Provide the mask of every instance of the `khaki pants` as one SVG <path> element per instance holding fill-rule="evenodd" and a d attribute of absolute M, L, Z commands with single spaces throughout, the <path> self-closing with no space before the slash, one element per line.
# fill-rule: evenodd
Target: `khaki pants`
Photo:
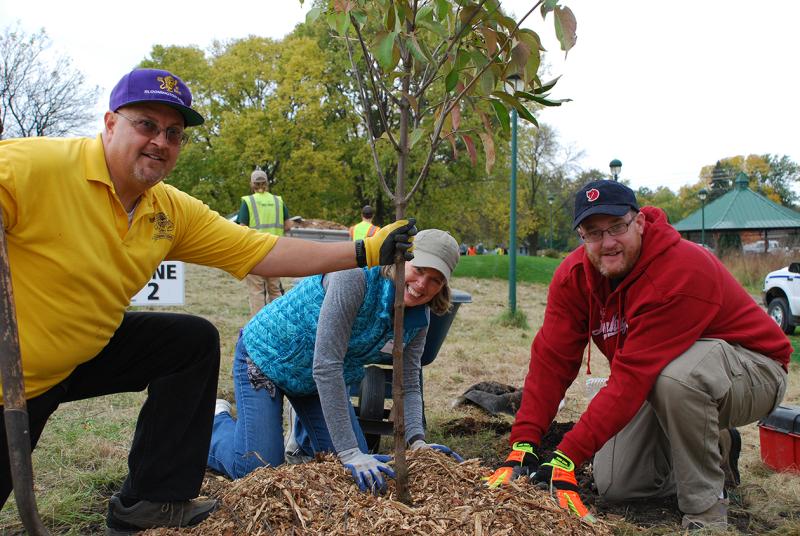
<path fill-rule="evenodd" d="M 271 278 L 265 278 L 257 275 L 249 274 L 245 279 L 248 291 L 248 297 L 251 317 L 253 316 L 268 303 L 282 295 L 281 288 L 281 281 L 279 277 Z"/>
<path fill-rule="evenodd" d="M 686 352 L 668 365 L 660 374 L 647 400 L 632 421 L 597 452 L 594 458 L 593 473 L 599 494 L 605 499 L 612 500 L 665 496 L 677 493 L 679 507 L 685 513 L 701 513 L 715 504 L 723 489 L 724 479 L 718 442 L 720 429 L 742 426 L 764 417 L 777 407 L 785 394 L 787 375 L 778 363 L 758 353 L 715 339 L 700 339 Z"/>

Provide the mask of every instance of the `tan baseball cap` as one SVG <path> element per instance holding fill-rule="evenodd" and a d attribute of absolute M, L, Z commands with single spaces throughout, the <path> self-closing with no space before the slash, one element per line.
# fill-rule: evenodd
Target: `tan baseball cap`
<path fill-rule="evenodd" d="M 459 260 L 459 250 L 457 241 L 447 232 L 437 229 L 428 229 L 418 232 L 414 238 L 413 245 L 414 258 L 410 261 L 412 266 L 434 268 L 441 272 L 448 281 Z"/>

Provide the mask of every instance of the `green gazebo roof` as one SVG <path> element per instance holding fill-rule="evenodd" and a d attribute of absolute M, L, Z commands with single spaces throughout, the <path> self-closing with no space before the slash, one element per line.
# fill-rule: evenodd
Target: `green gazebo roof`
<path fill-rule="evenodd" d="M 737 177 L 734 188 L 719 198 L 705 206 L 705 227 L 707 231 L 720 230 L 775 229 L 800 228 L 800 213 L 780 205 L 749 189 L 747 177 L 744 173 L 740 173 Z M 674 225 L 675 229 L 681 232 L 700 231 L 702 227 L 702 209 L 699 209 Z"/>

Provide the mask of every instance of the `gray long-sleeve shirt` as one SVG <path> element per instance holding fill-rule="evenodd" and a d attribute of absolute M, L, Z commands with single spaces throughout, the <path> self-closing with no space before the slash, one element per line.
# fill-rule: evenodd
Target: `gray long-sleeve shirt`
<path fill-rule="evenodd" d="M 313 373 L 327 427 L 337 453 L 359 446 L 349 419 L 349 396 L 343 373 L 343 362 L 355 318 L 364 299 L 366 287 L 364 273 L 360 268 L 326 274 L 322 281 L 326 292 L 321 308 L 314 350 Z M 420 379 L 420 359 L 424 349 L 427 328 L 423 328 L 404 349 L 404 361 L 403 378 L 406 425 L 405 436 L 407 441 L 416 436 L 424 436 Z M 391 349 L 387 347 L 386 352 L 391 353 Z"/>

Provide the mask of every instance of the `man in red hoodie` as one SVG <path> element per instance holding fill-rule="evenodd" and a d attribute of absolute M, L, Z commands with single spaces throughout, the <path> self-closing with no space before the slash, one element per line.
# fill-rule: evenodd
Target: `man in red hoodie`
<path fill-rule="evenodd" d="M 785 392 L 791 344 L 776 323 L 770 319 L 716 257 L 696 244 L 682 239 L 660 208 L 638 207 L 633 190 L 615 181 L 593 181 L 576 193 L 573 225 L 584 242 L 558 268 L 551 283 L 543 325 L 534 339 L 522 400 L 510 437 L 513 449 L 506 462 L 487 481 L 494 488 L 524 474 L 551 493 L 560 505 L 589 522 L 595 520 L 578 497 L 574 469 L 594 455 L 593 472 L 599 494 L 610 501 L 677 494 L 684 529 L 726 528 L 727 524 L 726 471 L 731 485 L 736 485 L 739 436 L 734 427 L 751 423 L 771 412 L 781 401 Z M 589 338 L 610 362 L 610 376 L 571 431 L 566 433 L 552 458 L 541 465 L 536 448 L 557 412 L 559 401 L 577 376 Z"/>

